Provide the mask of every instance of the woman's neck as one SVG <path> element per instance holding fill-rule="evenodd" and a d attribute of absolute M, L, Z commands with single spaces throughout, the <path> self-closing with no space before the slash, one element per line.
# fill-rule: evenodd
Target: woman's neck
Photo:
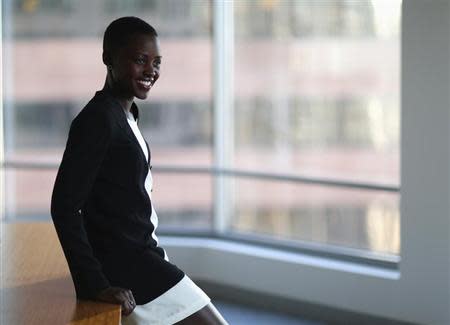
<path fill-rule="evenodd" d="M 121 95 L 120 91 L 119 91 L 111 86 L 107 78 L 104 85 L 104 86 L 102 90 L 108 93 L 114 97 L 121 105 L 123 108 L 129 112 L 131 112 L 131 107 L 133 102 L 133 98 L 130 99 L 125 97 L 126 96 Z"/>

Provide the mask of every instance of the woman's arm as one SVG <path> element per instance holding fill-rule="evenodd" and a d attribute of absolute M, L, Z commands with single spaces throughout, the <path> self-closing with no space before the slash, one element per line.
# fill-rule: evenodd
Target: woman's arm
<path fill-rule="evenodd" d="M 82 208 L 89 194 L 107 150 L 111 137 L 111 128 L 106 114 L 101 114 L 100 110 L 90 106 L 91 110 L 82 112 L 74 119 L 71 125 L 65 151 L 57 175 L 53 190 L 51 202 L 51 215 L 73 279 L 78 299 L 93 299 L 104 289 L 111 286 L 102 272 L 101 265 L 94 255 L 84 227 Z"/>
<path fill-rule="evenodd" d="M 95 107 L 91 107 L 90 113 L 82 112 L 74 120 L 71 125 L 65 151 L 57 175 L 53 190 L 51 202 L 51 215 L 69 267 L 75 287 L 77 298 L 82 299 L 93 299 L 122 305 L 122 315 L 129 315 L 134 309 L 136 305 L 132 292 L 128 289 L 117 287 L 112 287 L 102 271 L 101 263 L 95 258 L 84 227 L 82 208 L 90 192 L 111 140 L 112 129 L 107 115 L 102 113 Z"/>

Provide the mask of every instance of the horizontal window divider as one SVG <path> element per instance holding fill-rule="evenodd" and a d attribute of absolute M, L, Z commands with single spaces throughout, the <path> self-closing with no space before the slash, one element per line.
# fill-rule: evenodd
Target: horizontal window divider
<path fill-rule="evenodd" d="M 23 161 L 5 160 L 1 165 L 2 168 L 9 169 L 20 169 L 41 170 L 53 170 L 58 168 L 59 167 L 59 163 L 47 162 L 27 162 Z"/>
<path fill-rule="evenodd" d="M 249 233 L 241 233 L 232 231 L 224 233 L 216 233 L 206 230 L 187 230 L 180 227 L 167 227 L 161 226 L 159 230 L 159 236 L 195 237 L 207 239 L 220 240 L 228 241 L 284 251 L 303 254 L 316 257 L 357 264 L 389 270 L 398 270 L 401 257 L 393 254 L 373 252 L 354 248 L 322 243 L 297 240 L 276 239 L 261 235 Z"/>
<path fill-rule="evenodd" d="M 382 191 L 391 192 L 400 192 L 400 186 L 385 184 L 381 184 L 349 181 L 333 179 L 314 177 L 309 177 L 287 174 L 272 173 L 225 168 L 185 166 L 157 165 L 153 165 L 152 170 L 153 173 L 165 173 L 210 174 L 235 177 L 250 178 L 261 180 L 262 179 L 272 181 L 282 181 L 316 185 L 332 186 L 333 187 L 357 189 Z M 7 160 L 2 165 L 3 168 L 25 169 L 58 169 L 59 163 L 48 163 L 28 162 Z"/>

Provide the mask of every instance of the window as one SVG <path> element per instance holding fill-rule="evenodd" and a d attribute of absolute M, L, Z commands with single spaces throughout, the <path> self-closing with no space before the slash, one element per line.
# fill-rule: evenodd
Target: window
<path fill-rule="evenodd" d="M 62 1 L 6 1 L 4 5 L 4 53 L 6 85 L 4 103 L 6 161 L 8 168 L 5 179 L 8 188 L 6 218 L 17 220 L 49 215 L 49 200 L 57 165 L 62 154 L 70 122 L 96 90 L 103 86 L 105 69 L 101 61 L 101 37 L 107 23 L 119 16 L 137 15 L 151 22 L 160 34 L 163 56 L 162 76 L 147 101 L 138 103 L 141 109 L 140 127 L 151 145 L 155 177 L 154 201 L 160 217 L 161 231 L 192 230 L 217 231 L 220 235 L 293 246 L 320 245 L 323 250 L 341 248 L 343 252 L 388 260 L 400 253 L 399 174 L 399 41 L 400 1 L 381 2 L 377 1 L 259 1 L 245 0 L 226 2 L 201 0 L 131 1 L 96 1 L 92 2 Z M 214 43 L 223 32 L 232 34 L 223 43 L 231 52 L 219 61 L 220 50 Z M 222 22 L 213 13 L 213 7 L 219 3 L 233 11 Z M 229 91 L 221 109 L 214 105 L 222 86 Z M 226 76 L 217 82 L 219 69 L 225 69 Z M 30 184 L 42 183 L 38 190 Z M 224 139 L 224 148 L 217 142 Z M 221 157 L 221 149 L 228 155 Z"/>
<path fill-rule="evenodd" d="M 160 217 L 160 227 L 169 229 L 182 227 L 197 230 L 210 229 L 212 222 L 212 176 L 208 174 L 198 176 L 180 173 L 162 172 L 157 168 L 162 165 L 181 166 L 211 166 L 212 130 L 211 73 L 212 67 L 211 48 L 211 10 L 209 1 L 185 0 L 180 7 L 180 1 L 83 1 L 69 0 L 28 1 L 3 1 L 4 63 L 5 88 L 4 105 L 5 135 L 5 186 L 6 220 L 50 220 L 50 198 L 56 171 L 66 143 L 70 122 L 97 90 L 102 88 L 106 71 L 101 59 L 103 33 L 108 23 L 118 16 L 135 15 L 147 20 L 157 29 L 162 44 L 163 60 L 161 78 L 151 93 L 148 101 L 138 103 L 141 113 L 140 127 L 152 150 L 155 187 L 153 193 L 154 201 Z M 198 190 L 190 190 L 188 195 L 182 195 L 185 188 Z"/>
<path fill-rule="evenodd" d="M 359 251 L 364 254 L 379 254 L 391 259 L 400 253 L 399 176 L 399 112 L 400 1 L 383 2 L 375 1 L 265 1 L 241 0 L 233 2 L 234 38 L 233 80 L 234 110 L 233 153 L 229 168 L 252 173 L 256 172 L 270 180 L 236 178 L 233 182 L 234 210 L 231 214 L 230 228 L 232 233 L 247 236 L 258 236 L 259 240 L 275 239 L 292 244 L 310 242 Z M 279 180 L 281 174 L 287 180 Z"/>

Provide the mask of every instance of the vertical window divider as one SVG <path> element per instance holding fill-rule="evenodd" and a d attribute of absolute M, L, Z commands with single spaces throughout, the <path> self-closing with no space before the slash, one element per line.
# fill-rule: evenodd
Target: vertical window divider
<path fill-rule="evenodd" d="M 3 226 L 5 215 L 5 175 L 4 162 L 5 158 L 4 153 L 4 138 L 5 126 L 3 118 L 4 85 L 3 75 L 4 74 L 3 63 L 3 0 L 0 4 L 0 65 L 2 71 L 0 74 L 0 107 L 0 236 L 3 242 L 4 240 L 4 230 Z M 3 288 L 4 280 L 4 263 L 5 259 L 3 257 L 4 245 L 0 245 L 0 284 Z M 3 310 L 4 302 L 4 295 L 0 293 L 0 306 Z M 4 324 L 4 314 L 2 311 L 0 314 L 0 323 Z"/>
<path fill-rule="evenodd" d="M 0 223 L 2 219 L 3 221 L 5 210 L 5 202 L 4 195 L 5 191 L 4 182 L 5 179 L 4 164 L 5 159 L 4 154 L 4 131 L 3 108 L 4 88 L 3 75 L 4 71 L 2 68 L 2 72 L 0 75 L 0 99 L 1 97 L 0 106 Z M 3 23 L 0 23 L 0 52 L 2 55 L 0 55 L 0 66 L 3 67 L 3 27 Z M 0 21 L 2 21 L 3 13 L 2 9 L 3 3 L 0 3 Z"/>
<path fill-rule="evenodd" d="M 0 215 L 1 219 L 0 223 L 7 220 L 8 216 L 14 215 L 15 199 L 15 195 L 6 195 L 5 189 L 7 188 L 10 193 L 14 193 L 16 187 L 15 180 L 15 169 L 9 169 L 8 174 L 5 171 L 5 160 L 7 156 L 7 151 L 12 152 L 15 147 L 15 131 L 10 127 L 16 125 L 16 119 L 13 107 L 14 80 L 13 69 L 2 69 L 1 76 L 1 96 L 2 101 L 0 105 L 0 191 Z M 1 51 L 1 65 L 3 68 L 3 62 L 8 62 L 8 66 L 13 66 L 14 61 L 13 44 L 13 21 L 14 17 L 13 8 L 13 3 L 10 1 L 2 1 L 0 8 L 1 31 L 0 29 L 1 41 L 0 49 Z"/>
<path fill-rule="evenodd" d="M 231 217 L 234 207 L 233 178 L 227 177 L 221 172 L 231 167 L 234 154 L 234 83 L 233 79 L 234 73 L 234 35 L 233 2 L 224 0 L 213 0 L 213 103 L 213 131 L 214 173 L 213 191 L 214 195 L 213 212 L 213 232 L 217 234 L 224 234 L 229 228 Z"/>

